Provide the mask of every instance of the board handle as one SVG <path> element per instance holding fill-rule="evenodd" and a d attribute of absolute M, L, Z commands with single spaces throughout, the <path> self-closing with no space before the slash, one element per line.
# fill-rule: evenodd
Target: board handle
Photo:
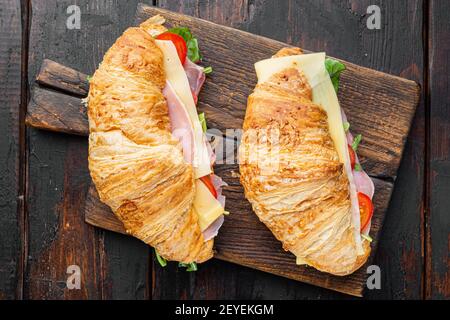
<path fill-rule="evenodd" d="M 81 97 L 86 97 L 89 91 L 89 83 L 87 75 L 76 70 L 58 63 L 49 59 L 45 59 L 42 63 L 40 70 L 36 78 L 36 82 L 44 86 L 52 88 L 73 95 Z"/>
<path fill-rule="evenodd" d="M 60 132 L 88 137 L 89 129 L 87 114 L 87 109 L 81 99 L 87 95 L 89 88 L 89 84 L 87 75 L 73 69 L 50 60 L 46 59 L 43 62 L 36 79 L 37 84 L 33 86 L 25 120 L 27 126 L 56 132 Z"/>

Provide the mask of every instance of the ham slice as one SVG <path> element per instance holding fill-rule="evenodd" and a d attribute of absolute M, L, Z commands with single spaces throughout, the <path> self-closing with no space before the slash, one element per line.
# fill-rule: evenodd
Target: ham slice
<path fill-rule="evenodd" d="M 212 174 L 211 177 L 212 183 L 217 193 L 217 200 L 219 201 L 223 208 L 225 208 L 225 196 L 222 195 L 222 189 L 224 186 L 228 186 L 228 184 L 220 177 L 214 174 Z"/>
<path fill-rule="evenodd" d="M 374 186 L 373 182 L 370 178 L 365 171 L 361 170 L 362 171 L 353 171 L 354 180 L 356 187 L 357 191 L 366 194 L 371 199 L 373 198 L 374 192 Z"/>
<path fill-rule="evenodd" d="M 228 186 L 228 185 L 223 179 L 218 176 L 214 174 L 211 175 L 211 180 L 215 189 L 217 193 L 217 199 L 220 203 L 223 208 L 225 208 L 225 196 L 222 195 L 222 187 L 224 186 Z M 218 234 L 219 230 L 223 224 L 224 220 L 224 216 L 222 215 L 216 219 L 207 229 L 203 231 L 203 233 L 205 240 L 206 241 L 213 238 Z"/>
<path fill-rule="evenodd" d="M 365 194 L 370 197 L 371 201 L 372 200 L 374 193 L 375 189 L 374 184 L 372 180 L 365 171 L 361 169 L 361 171 L 359 171 L 353 170 L 354 181 L 356 186 L 357 191 Z M 349 131 L 347 134 L 347 141 L 350 146 L 353 142 L 353 137 L 352 135 Z M 356 163 L 360 165 L 360 162 L 357 154 L 355 154 L 356 156 Z"/>
<path fill-rule="evenodd" d="M 197 97 L 205 81 L 206 77 L 204 72 L 203 71 L 204 68 L 194 63 L 188 59 L 187 58 L 183 66 L 186 73 L 191 90 L 195 95 L 194 99 L 196 97 Z"/>
<path fill-rule="evenodd" d="M 204 240 L 207 241 L 213 238 L 218 235 L 219 230 L 223 224 L 224 220 L 224 216 L 222 215 L 214 221 L 208 228 L 203 231 Z"/>
<path fill-rule="evenodd" d="M 194 133 L 190 118 L 188 113 L 186 109 L 173 88 L 169 81 L 166 81 L 166 85 L 163 91 L 163 95 L 165 96 L 167 102 L 172 133 L 172 135 L 180 141 L 182 146 L 184 158 L 187 163 L 192 163 L 194 156 L 194 150 L 195 146 L 194 141 Z"/>
<path fill-rule="evenodd" d="M 203 235 L 206 242 L 207 241 L 215 237 L 218 233 L 224 222 L 224 215 L 221 215 L 206 229 L 203 231 Z M 225 202 L 226 198 L 222 193 L 222 187 L 224 186 L 228 186 L 228 185 L 223 179 L 218 176 L 214 174 L 211 174 L 211 180 L 214 187 L 217 193 L 217 199 L 223 208 L 225 208 Z"/>
<path fill-rule="evenodd" d="M 358 171 L 353 170 L 353 174 L 355 181 L 356 187 L 358 192 L 361 192 L 367 195 L 372 199 L 374 194 L 374 185 L 372 180 L 367 174 L 364 170 Z M 347 139 L 347 142 L 350 146 L 353 142 L 354 138 L 350 131 L 348 131 L 346 135 Z M 343 110 L 341 109 L 343 123 L 347 122 L 347 118 Z M 360 162 L 357 154 L 355 154 L 356 156 L 356 163 L 360 165 Z"/>

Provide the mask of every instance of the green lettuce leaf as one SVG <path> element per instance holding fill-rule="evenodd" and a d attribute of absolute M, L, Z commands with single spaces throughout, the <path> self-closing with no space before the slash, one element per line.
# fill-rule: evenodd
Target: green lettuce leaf
<path fill-rule="evenodd" d="M 203 132 L 206 132 L 207 130 L 206 118 L 204 113 L 200 113 L 198 116 L 202 127 Z"/>
<path fill-rule="evenodd" d="M 325 65 L 326 69 L 328 72 L 332 82 L 334 88 L 336 92 L 338 92 L 340 77 L 341 74 L 346 68 L 344 64 L 338 61 L 333 59 L 327 58 L 325 61 Z"/>
<path fill-rule="evenodd" d="M 360 134 L 358 134 L 354 139 L 352 145 L 353 150 L 356 152 L 360 143 L 362 139 L 362 135 Z"/>
<path fill-rule="evenodd" d="M 203 71 L 206 75 L 207 74 L 211 74 L 213 71 L 212 67 L 210 66 L 206 67 L 203 69 Z"/>
<path fill-rule="evenodd" d="M 361 237 L 370 242 L 374 241 L 373 240 L 370 236 L 370 235 L 361 234 Z"/>
<path fill-rule="evenodd" d="M 186 264 L 184 263 L 179 263 L 178 267 L 182 267 L 186 268 L 186 271 L 189 272 L 194 272 L 198 270 L 197 264 L 194 262 Z"/>
<path fill-rule="evenodd" d="M 344 131 L 347 133 L 349 131 L 350 127 L 350 123 L 349 122 L 345 122 L 343 123 L 344 129 Z"/>
<path fill-rule="evenodd" d="M 156 250 L 155 248 L 155 253 L 157 260 L 161 266 L 161 267 L 165 267 L 167 266 L 167 262 L 166 259 L 165 259 L 159 255 L 157 251 Z"/>

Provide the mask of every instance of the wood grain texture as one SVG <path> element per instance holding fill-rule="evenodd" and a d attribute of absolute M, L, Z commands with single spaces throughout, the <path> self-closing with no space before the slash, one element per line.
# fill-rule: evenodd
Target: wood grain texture
<path fill-rule="evenodd" d="M 21 45 L 22 39 L 20 9 L 19 1 L 7 0 L 2 2 L 2 8 L 0 12 L 0 65 L 0 119 L 0 229 L 0 300 L 20 298 L 21 270 L 21 248 L 23 244 L 21 240 L 21 225 L 19 211 L 19 152 L 19 117 L 21 90 Z"/>
<path fill-rule="evenodd" d="M 36 82 L 42 84 L 47 85 L 60 90 L 68 93 L 81 96 L 87 96 L 89 89 L 89 85 L 87 75 L 73 69 L 47 59 L 45 59 L 42 63 L 40 70 L 36 78 Z"/>
<path fill-rule="evenodd" d="M 87 110 L 80 98 L 74 97 L 60 92 L 52 91 L 35 85 L 31 93 L 27 111 L 26 124 L 29 126 L 56 132 L 62 132 L 77 135 L 87 136 L 89 129 L 87 114 Z M 65 87 L 62 83 L 59 87 Z"/>
<path fill-rule="evenodd" d="M 236 255 L 235 248 L 229 245 L 233 242 L 228 238 L 221 242 L 220 240 L 222 236 L 219 236 L 217 243 L 218 257 L 222 259 L 235 262 L 288 277 L 324 286 L 356 295 L 362 295 L 362 285 L 365 281 L 365 274 L 363 270 L 353 275 L 354 279 L 347 278 L 344 282 L 335 280 L 343 278 L 337 278 L 322 274 L 318 272 L 305 271 L 295 265 L 295 263 L 288 268 L 289 264 L 283 259 L 293 262 L 292 258 L 287 255 L 280 250 L 276 251 L 275 248 L 279 248 L 279 243 L 273 239 L 273 236 L 260 224 L 261 228 L 255 230 L 256 234 L 260 233 L 263 234 L 262 239 L 267 239 L 267 241 L 272 241 L 272 245 L 263 244 L 269 251 L 260 255 L 257 251 L 247 250 L 242 250 L 242 244 L 251 242 L 246 237 L 249 226 L 259 225 L 252 220 L 246 221 L 245 217 L 252 217 L 249 219 L 257 219 L 252 213 L 248 204 L 242 196 L 242 190 L 234 191 L 234 194 L 238 194 L 242 198 L 236 199 L 233 198 L 233 191 L 227 190 L 227 196 L 231 199 L 232 207 L 227 209 L 234 213 L 244 213 L 243 217 L 237 215 L 239 218 L 233 222 L 233 218 L 229 219 L 230 223 L 229 227 L 225 223 L 223 234 L 233 234 L 233 239 L 241 246 L 241 253 Z M 107 214 L 108 210 L 102 205 L 103 210 L 97 210 L 99 203 L 95 198 L 95 191 L 90 193 L 92 200 L 88 200 L 87 213 L 87 218 L 91 223 L 118 231 L 123 231 L 122 227 L 119 222 L 115 222 L 111 213 Z M 377 238 L 378 231 L 390 198 L 390 194 L 392 190 L 390 183 L 381 184 L 379 181 L 378 185 L 382 187 L 378 194 L 380 198 L 376 198 L 375 203 L 378 210 L 378 225 L 375 221 L 373 230 L 375 240 Z M 278 267 L 270 267 L 271 264 L 264 264 L 269 260 L 272 264 L 274 260 L 274 256 L 280 257 L 281 265 L 285 266 L 284 270 Z M 354 75 L 360 82 L 364 82 L 364 77 L 357 77 L 363 73 L 371 71 L 354 67 L 353 68 L 359 71 Z M 373 76 L 384 76 L 383 82 L 387 82 L 390 77 L 377 73 Z M 257 38 L 254 42 L 253 47 L 257 46 L 261 39 Z M 246 210 L 238 206 L 247 205 Z M 223 173 L 230 172 L 229 166 Z M 234 177 L 234 183 L 238 185 L 236 177 Z M 215 27 L 209 24 L 209 30 Z M 408 127 L 402 129 L 407 133 Z M 266 46 L 269 40 L 264 40 Z M 230 232 L 235 230 L 237 234 Z M 149 10 L 142 6 L 142 9 Z M 264 237 L 264 230 L 267 234 Z M 271 255 L 273 259 L 268 259 Z M 373 245 L 376 246 L 376 240 Z M 152 15 L 154 12 L 147 14 Z M 236 36 L 239 36 L 239 31 Z M 342 91 L 345 91 L 345 86 Z M 170 15 L 165 13 L 166 16 Z"/>
<path fill-rule="evenodd" d="M 367 290 L 365 297 L 371 299 L 421 299 L 423 295 L 424 270 L 423 265 L 422 237 L 424 231 L 423 210 L 425 155 L 425 105 L 424 101 L 426 86 L 423 73 L 424 67 L 424 52 L 423 33 L 426 27 L 423 20 L 423 13 L 424 1 L 352 1 L 351 11 L 363 15 L 367 7 L 372 4 L 380 5 L 382 12 L 382 30 L 366 30 L 362 33 L 361 48 L 354 53 L 355 62 L 413 80 L 420 84 L 422 90 L 421 99 L 415 115 L 395 184 L 393 195 L 383 228 L 380 243 L 374 263 L 380 266 L 382 273 L 382 290 Z"/>
<path fill-rule="evenodd" d="M 89 89 L 89 83 L 85 74 L 51 60 L 45 59 L 42 64 L 36 77 L 36 83 L 40 84 L 33 87 L 27 111 L 26 124 L 32 127 L 58 132 L 62 132 L 77 135 L 88 136 L 89 130 L 86 105 L 82 101 L 81 97 L 86 97 Z"/>
<path fill-rule="evenodd" d="M 448 15 L 450 8 L 450 2 L 432 0 L 430 3 L 429 56 L 430 61 L 429 78 L 429 147 L 428 202 L 426 252 L 427 283 L 426 294 L 426 299 L 450 299 L 450 217 L 449 213 L 450 203 L 450 98 L 450 82 L 449 78 L 450 68 L 450 44 L 448 40 L 450 35 L 450 26 L 448 22 Z"/>
<path fill-rule="evenodd" d="M 91 184 L 88 192 L 88 196 L 86 200 L 85 209 L 85 221 L 90 224 L 97 227 L 123 234 L 126 234 L 126 231 L 124 227 L 122 222 L 118 219 L 107 205 L 101 202 L 97 191 L 94 184 Z"/>
<path fill-rule="evenodd" d="M 27 198 L 29 217 L 29 254 L 27 258 L 28 268 L 25 278 L 24 298 L 42 299 L 146 299 L 150 290 L 149 279 L 149 248 L 134 239 L 96 229 L 84 222 L 83 210 L 90 181 L 87 165 L 87 143 L 85 138 L 50 133 L 30 129 L 28 136 L 29 169 Z M 92 74 L 106 51 L 133 19 L 138 1 L 76 1 L 82 13 L 80 30 L 70 30 L 66 28 L 67 8 L 74 1 L 36 0 L 31 2 L 33 11 L 30 36 L 29 75 L 30 84 L 34 81 L 45 58 L 55 60 L 88 74 Z M 80 290 L 68 290 L 65 285 L 67 277 L 66 270 L 71 263 L 81 266 L 82 281 Z M 53 101 L 56 108 L 58 101 Z M 53 79 L 49 76 L 46 81 Z"/>
<path fill-rule="evenodd" d="M 26 123 L 29 126 L 56 132 L 62 132 L 77 135 L 88 136 L 89 132 L 89 128 L 86 105 L 82 101 L 81 97 L 86 97 L 89 89 L 89 83 L 85 74 L 51 60 L 45 59 L 42 64 L 36 77 L 36 83 L 40 85 L 34 85 L 27 110 Z"/>

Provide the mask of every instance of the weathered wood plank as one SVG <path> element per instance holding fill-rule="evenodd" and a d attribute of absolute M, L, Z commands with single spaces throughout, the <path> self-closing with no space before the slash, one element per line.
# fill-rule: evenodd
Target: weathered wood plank
<path fill-rule="evenodd" d="M 31 132 L 33 139 L 44 140 L 48 145 L 46 149 L 35 142 L 30 146 L 36 148 L 32 155 L 36 161 L 30 159 L 28 204 L 30 227 L 29 235 L 30 247 L 28 261 L 29 268 L 25 280 L 25 297 L 29 299 L 100 299 L 102 286 L 100 256 L 96 249 L 101 234 L 85 224 L 77 213 L 82 210 L 85 199 L 85 180 L 88 175 L 86 164 L 87 151 L 83 139 L 60 135 L 53 135 L 49 133 L 37 133 Z M 67 268 L 72 265 L 76 265 L 80 267 L 82 278 L 80 290 L 70 290 L 66 288 Z M 65 156 L 59 163 L 55 163 L 55 158 L 59 160 L 60 154 Z"/>
<path fill-rule="evenodd" d="M 96 229 L 84 222 L 84 204 L 90 181 L 87 165 L 87 139 L 63 135 L 59 135 L 31 129 L 28 136 L 29 144 L 28 206 L 29 218 L 29 237 L 30 247 L 28 259 L 28 270 L 25 276 L 25 297 L 36 299 L 98 299 L 103 298 L 126 299 L 146 299 L 150 290 L 148 278 L 149 268 L 149 252 L 148 247 L 134 239 Z M 132 20 L 138 1 L 79 1 L 33 0 L 32 5 L 33 9 L 32 26 L 30 34 L 29 81 L 34 81 L 45 58 L 55 60 L 91 75 L 106 51 Z M 72 264 L 79 265 L 81 269 L 82 281 L 80 290 L 69 290 L 65 287 L 67 267 Z M 78 5 L 82 13 L 80 30 L 66 29 L 67 7 L 74 4 Z M 51 76 L 45 78 L 40 78 L 40 82 L 54 80 Z"/>
<path fill-rule="evenodd" d="M 51 60 L 45 59 L 42 63 L 40 70 L 36 78 L 36 81 L 41 84 L 49 86 L 71 94 L 82 96 L 87 96 L 89 89 L 89 85 L 87 75 L 68 67 L 62 65 Z"/>
<path fill-rule="evenodd" d="M 89 135 L 89 128 L 87 114 L 87 109 L 81 98 L 86 96 L 89 89 L 89 83 L 85 74 L 56 62 L 45 58 L 36 77 L 36 82 L 43 86 L 35 85 L 32 90 L 27 112 L 26 123 L 29 126 L 46 130 L 85 136 Z M 47 88 L 58 90 L 56 91 L 45 89 Z M 66 94 L 70 94 L 76 96 L 70 96 Z"/>
<path fill-rule="evenodd" d="M 450 35 L 450 26 L 448 22 L 448 14 L 450 10 L 450 3 L 446 1 L 431 0 L 430 5 L 429 15 L 430 26 L 429 57 L 430 61 L 429 78 L 429 108 L 430 112 L 429 127 L 429 150 L 428 194 L 429 198 L 427 210 L 426 268 L 427 273 L 426 282 L 426 299 L 450 299 L 450 217 L 449 213 L 450 203 L 450 100 L 449 92 L 450 88 L 449 74 L 450 70 L 450 44 L 448 40 Z"/>
<path fill-rule="evenodd" d="M 392 198 L 383 229 L 380 243 L 374 263 L 380 267 L 382 276 L 382 290 L 367 290 L 365 297 L 372 299 L 421 299 L 423 295 L 423 257 L 422 246 L 423 224 L 423 211 L 425 147 L 425 97 L 423 73 L 424 66 L 423 39 L 423 32 L 424 28 L 423 13 L 424 1 L 420 0 L 410 1 L 352 1 L 352 10 L 363 15 L 368 5 L 379 4 L 381 8 L 382 20 L 382 30 L 365 31 L 362 41 L 363 46 L 357 54 L 362 64 L 383 71 L 398 75 L 415 81 L 421 85 L 422 91 L 420 103 L 417 109 L 400 167 L 398 173 Z"/>
<path fill-rule="evenodd" d="M 87 114 L 87 110 L 80 98 L 75 97 L 59 92 L 49 90 L 35 85 L 32 91 L 27 112 L 26 125 L 55 132 L 62 132 L 77 135 L 87 136 L 89 131 Z"/>
<path fill-rule="evenodd" d="M 21 246 L 25 246 L 21 240 L 21 225 L 19 211 L 19 156 L 20 152 L 19 145 L 19 117 L 21 90 L 21 44 L 22 40 L 20 8 L 20 2 L 12 0 L 2 1 L 2 8 L 0 12 L 0 65 L 0 160 L 0 277 L 0 300 L 20 298 L 21 287 Z"/>
<path fill-rule="evenodd" d="M 88 192 L 88 196 L 86 200 L 85 215 L 85 221 L 90 224 L 95 226 L 122 234 L 126 234 L 126 231 L 121 221 L 118 219 L 107 205 L 100 201 L 99 196 L 94 184 L 91 184 Z"/>

